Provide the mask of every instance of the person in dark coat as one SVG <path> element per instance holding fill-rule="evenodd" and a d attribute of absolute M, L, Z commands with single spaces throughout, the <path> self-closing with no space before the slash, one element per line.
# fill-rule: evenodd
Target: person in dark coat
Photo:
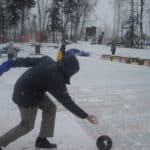
<path fill-rule="evenodd" d="M 47 56 L 40 58 L 18 58 L 13 61 L 6 62 L 2 65 L 3 67 L 3 71 L 7 71 L 13 67 L 31 67 L 26 71 L 24 72 L 16 82 L 14 87 L 13 96 L 13 101 L 17 106 L 20 112 L 21 116 L 21 122 L 15 127 L 0 137 L 0 150 L 2 150 L 2 147 L 6 147 L 10 143 L 14 141 L 20 137 L 26 134 L 34 128 L 35 119 L 36 119 L 37 110 L 40 109 L 42 110 L 42 119 L 40 131 L 39 135 L 36 140 L 35 146 L 39 148 L 56 148 L 58 145 L 51 143 L 47 140 L 47 137 L 53 137 L 54 131 L 55 120 L 56 110 L 56 105 L 52 101 L 46 92 L 49 92 L 53 96 L 65 107 L 70 111 L 77 116 L 82 119 L 87 119 L 90 123 L 96 124 L 97 120 L 95 116 L 90 115 L 78 106 L 72 99 L 69 95 L 65 84 L 70 84 L 70 77 L 79 71 L 79 63 L 76 57 L 72 55 L 66 55 L 61 61 L 57 62 Z"/>
<path fill-rule="evenodd" d="M 116 51 L 116 44 L 113 40 L 111 47 L 112 56 L 113 55 L 115 55 Z"/>

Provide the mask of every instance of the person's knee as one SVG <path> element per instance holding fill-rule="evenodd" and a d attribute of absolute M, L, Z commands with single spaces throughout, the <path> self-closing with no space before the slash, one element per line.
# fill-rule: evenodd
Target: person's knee
<path fill-rule="evenodd" d="M 20 125 L 23 129 L 25 132 L 31 132 L 29 131 L 33 130 L 34 126 L 34 124 L 30 123 L 26 123 L 22 121 L 21 120 Z"/>
<path fill-rule="evenodd" d="M 52 108 L 52 111 L 55 113 L 57 110 L 57 106 L 54 104 Z"/>
<path fill-rule="evenodd" d="M 57 111 L 57 107 L 58 106 L 54 105 L 54 110 Z"/>

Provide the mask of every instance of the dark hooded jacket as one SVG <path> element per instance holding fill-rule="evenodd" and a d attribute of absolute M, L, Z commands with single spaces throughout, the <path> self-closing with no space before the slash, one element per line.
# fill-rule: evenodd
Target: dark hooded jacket
<path fill-rule="evenodd" d="M 43 100 L 43 96 L 45 92 L 49 92 L 51 94 L 64 106 L 69 110 L 76 115 L 81 118 L 85 118 L 88 114 L 81 109 L 77 104 L 75 104 L 71 97 L 69 95 L 67 90 L 66 85 L 70 83 L 70 77 L 77 72 L 78 72 L 79 68 L 79 64 L 75 56 L 70 55 L 66 55 L 62 61 L 58 62 L 56 62 L 49 57 L 45 56 L 41 58 L 19 58 L 13 62 L 13 66 L 16 67 L 31 67 L 31 68 L 24 72 L 22 76 L 18 79 L 15 85 L 13 95 L 13 100 L 16 104 L 20 106 L 29 108 L 30 107 L 34 107 L 38 106 L 39 102 Z"/>

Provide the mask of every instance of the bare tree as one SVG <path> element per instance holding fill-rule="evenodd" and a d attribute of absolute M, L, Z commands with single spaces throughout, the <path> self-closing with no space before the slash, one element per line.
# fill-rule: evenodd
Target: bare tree
<path fill-rule="evenodd" d="M 49 16 L 48 7 L 51 3 L 53 1 L 49 0 L 37 0 L 38 17 L 38 24 L 39 28 L 40 36 L 42 36 L 45 38 L 42 40 L 46 40 L 46 35 L 48 27 L 49 20 Z"/>
<path fill-rule="evenodd" d="M 73 39 L 75 43 L 77 39 L 78 40 L 81 34 L 83 34 L 82 31 L 84 30 L 82 30 L 85 25 L 88 18 L 90 17 L 91 13 L 94 9 L 97 3 L 97 0 L 93 0 L 92 2 L 89 0 L 81 0 L 83 1 L 79 1 L 77 5 L 75 12 L 74 10 L 73 18 L 75 19 L 71 20 L 71 21 L 73 28 L 73 36 L 74 38 Z"/>
<path fill-rule="evenodd" d="M 144 4 L 145 0 L 140 0 L 140 31 L 139 36 L 140 44 L 140 48 L 143 48 L 144 37 L 143 36 L 143 14 Z"/>
<path fill-rule="evenodd" d="M 127 16 L 126 17 L 127 8 L 128 4 L 126 0 L 115 0 L 113 1 L 114 5 L 114 17 L 113 32 L 113 38 L 117 40 L 118 41 L 120 39 L 122 31 L 122 26 L 124 23 L 124 21 Z"/>

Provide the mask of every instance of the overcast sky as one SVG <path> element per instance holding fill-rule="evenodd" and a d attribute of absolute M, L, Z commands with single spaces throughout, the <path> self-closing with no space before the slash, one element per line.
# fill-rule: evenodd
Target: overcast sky
<path fill-rule="evenodd" d="M 96 26 L 97 25 L 101 25 L 99 26 L 107 24 L 113 25 L 113 13 L 114 15 L 113 10 L 113 0 L 98 0 L 98 3 L 95 9 L 94 17 L 93 15 L 92 18 L 94 18 L 93 21 L 93 23 L 95 19 Z"/>

